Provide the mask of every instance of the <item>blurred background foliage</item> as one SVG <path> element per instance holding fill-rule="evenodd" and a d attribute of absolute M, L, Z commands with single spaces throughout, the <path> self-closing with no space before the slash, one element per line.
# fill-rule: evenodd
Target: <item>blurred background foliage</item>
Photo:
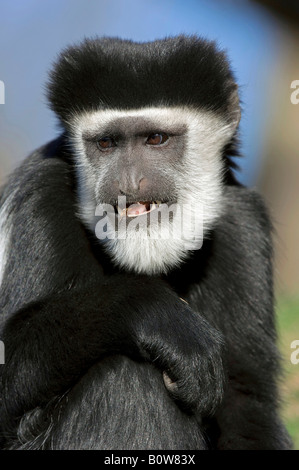
<path fill-rule="evenodd" d="M 239 85 L 243 108 L 240 130 L 243 157 L 239 159 L 238 178 L 246 185 L 258 188 L 265 198 L 272 215 L 275 227 L 277 320 L 280 346 L 285 374 L 281 384 L 283 395 L 283 415 L 294 442 L 295 449 L 299 449 L 299 365 L 293 365 L 290 360 L 290 343 L 299 337 L 299 191 L 299 105 L 292 104 L 290 98 L 292 81 L 299 80 L 299 0 L 91 0 L 87 2 L 83 0 L 1 0 L 0 61 L 0 79 L 5 85 L 5 104 L 0 104 L 0 184 L 4 183 L 7 176 L 30 151 L 58 135 L 54 117 L 46 107 L 43 87 L 51 64 L 63 47 L 91 36 L 115 36 L 141 41 L 182 33 L 197 34 L 217 41 L 220 47 L 227 50 Z"/>

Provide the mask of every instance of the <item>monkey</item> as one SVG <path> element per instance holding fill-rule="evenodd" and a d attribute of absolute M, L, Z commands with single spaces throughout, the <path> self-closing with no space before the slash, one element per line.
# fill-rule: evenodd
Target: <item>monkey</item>
<path fill-rule="evenodd" d="M 291 441 L 279 414 L 279 390 L 280 358 L 276 342 L 273 283 L 272 225 L 263 200 L 255 190 L 244 187 L 235 179 L 233 157 L 240 155 L 238 128 L 241 114 L 238 88 L 227 56 L 215 43 L 197 36 L 180 35 L 148 42 L 135 42 L 118 38 L 92 38 L 68 47 L 62 52 L 51 70 L 47 85 L 47 99 L 59 122 L 60 136 L 32 153 L 12 174 L 2 190 L 0 216 L 1 339 L 5 345 L 5 365 L 1 365 L 0 439 L 2 449 L 190 450 L 217 449 L 290 449 Z"/>

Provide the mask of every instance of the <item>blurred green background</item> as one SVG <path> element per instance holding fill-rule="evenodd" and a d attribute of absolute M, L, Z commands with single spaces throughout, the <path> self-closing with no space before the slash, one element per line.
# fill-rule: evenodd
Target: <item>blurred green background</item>
<path fill-rule="evenodd" d="M 262 193 L 271 212 L 275 228 L 277 321 L 280 348 L 282 353 L 284 374 L 281 384 L 283 398 L 282 413 L 294 442 L 295 449 L 299 449 L 299 366 L 291 363 L 291 342 L 299 338 L 299 105 L 291 102 L 291 83 L 299 78 L 299 0 L 88 0 L 1 0 L 0 9 L 1 18 L 0 41 L 0 79 L 5 85 L 5 104 L 0 104 L 0 184 L 4 182 L 7 176 L 30 151 L 56 136 L 54 117 L 46 107 L 43 88 L 49 68 L 62 48 L 87 36 L 102 35 L 118 36 L 139 41 L 150 40 L 180 33 L 197 34 L 217 40 L 221 48 L 227 49 L 240 89 L 243 111 L 240 125 L 243 157 L 237 160 L 240 167 L 237 175 L 242 183 L 255 187 Z"/>
<path fill-rule="evenodd" d="M 285 419 L 288 430 L 293 439 L 295 449 L 299 450 L 299 364 L 292 364 L 290 360 L 290 355 L 295 350 L 290 348 L 290 345 L 294 339 L 299 339 L 298 333 L 299 327 L 299 297 L 289 297 L 279 296 L 277 304 L 277 321 L 279 340 L 279 344 L 283 362 L 284 370 L 284 374 L 281 382 L 282 396 L 283 400 L 282 409 L 282 415 Z"/>

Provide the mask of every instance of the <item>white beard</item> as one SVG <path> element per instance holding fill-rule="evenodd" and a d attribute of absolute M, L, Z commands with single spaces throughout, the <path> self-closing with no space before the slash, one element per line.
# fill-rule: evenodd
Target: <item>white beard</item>
<path fill-rule="evenodd" d="M 166 272 L 171 268 L 178 266 L 188 255 L 189 250 L 195 250 L 201 247 L 203 238 L 202 231 L 202 217 L 192 218 L 195 214 L 190 211 L 190 205 L 181 207 L 178 203 L 169 207 L 173 217 L 169 217 L 168 205 L 164 204 L 147 215 L 140 216 L 130 219 L 125 216 L 115 230 L 114 218 L 115 214 L 111 214 L 111 223 L 106 223 L 110 218 L 106 216 L 94 227 L 97 238 L 105 238 L 104 247 L 113 260 L 115 264 L 128 270 L 140 273 L 154 274 Z M 104 222 L 107 230 L 104 234 L 102 230 Z M 157 220 L 159 215 L 162 220 Z"/>

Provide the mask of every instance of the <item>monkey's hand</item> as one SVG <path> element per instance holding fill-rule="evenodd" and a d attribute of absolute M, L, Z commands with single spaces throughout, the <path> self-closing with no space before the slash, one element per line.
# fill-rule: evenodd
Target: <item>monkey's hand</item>
<path fill-rule="evenodd" d="M 222 400 L 224 385 L 223 354 L 224 343 L 221 336 L 206 320 L 196 313 L 165 284 L 159 280 L 151 279 L 145 280 L 143 287 L 140 277 L 134 287 L 134 291 L 127 291 L 127 301 L 132 307 L 130 315 L 127 319 L 130 335 L 134 340 L 142 357 L 153 363 L 162 371 L 165 385 L 172 396 L 188 409 L 199 412 L 202 416 L 212 414 Z"/>
<path fill-rule="evenodd" d="M 6 362 L 2 375 L 2 387 L 8 392 L 14 388 L 14 394 L 9 393 L 5 394 L 5 410 L 9 416 L 18 416 L 25 410 L 29 410 L 48 401 L 68 388 L 93 364 L 100 361 L 102 357 L 116 353 L 130 356 L 138 360 L 145 359 L 155 364 L 164 374 L 164 379 L 167 384 L 168 377 L 175 385 L 167 386 L 173 396 L 187 407 L 199 411 L 203 416 L 213 412 L 221 400 L 223 388 L 222 345 L 221 337 L 200 315 L 195 313 L 164 283 L 158 279 L 139 276 L 114 275 L 81 290 L 75 288 L 26 306 L 20 310 L 7 322 L 2 334 L 6 345 Z"/>

